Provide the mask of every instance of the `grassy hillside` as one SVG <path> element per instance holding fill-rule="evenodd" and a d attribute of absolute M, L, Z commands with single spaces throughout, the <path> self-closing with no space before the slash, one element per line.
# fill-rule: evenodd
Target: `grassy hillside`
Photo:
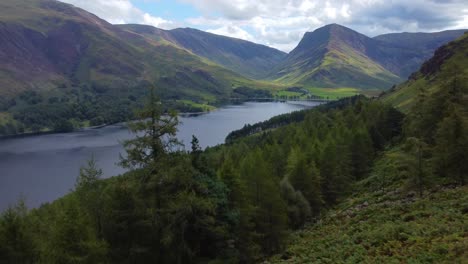
<path fill-rule="evenodd" d="M 272 67 L 280 62 L 287 54 L 275 49 L 243 40 L 218 35 L 190 28 L 180 28 L 172 30 L 162 30 L 150 26 L 140 25 L 118 25 L 123 29 L 138 33 L 150 38 L 162 41 L 166 41 L 206 59 L 210 60 L 226 68 L 250 78 L 259 79 L 265 77 Z"/>
<path fill-rule="evenodd" d="M 194 104 L 179 103 L 186 99 L 202 105 L 209 104 L 216 104 L 229 97 L 235 87 L 243 87 L 267 89 L 278 87 L 264 82 L 253 81 L 194 54 L 167 41 L 158 41 L 110 24 L 81 9 L 54 0 L 4 0 L 0 5 L 0 112 L 8 112 L 13 119 L 8 121 L 6 133 L 10 134 L 54 130 L 66 123 L 68 128 L 82 126 L 91 123 L 96 125 L 121 121 L 131 118 L 133 109 L 140 106 L 147 93 L 151 83 L 155 85 L 157 94 L 163 99 L 167 106 L 185 111 L 193 109 Z"/>
<path fill-rule="evenodd" d="M 449 186 L 439 188 L 425 194 L 424 198 L 419 198 L 413 193 L 409 193 L 397 187 L 388 187 L 384 190 L 378 188 L 370 189 L 364 186 L 369 184 L 370 179 L 359 183 L 361 190 L 332 210 L 318 223 L 294 234 L 291 238 L 290 245 L 283 254 L 273 257 L 268 263 L 464 263 L 468 258 L 467 250 L 468 246 L 467 234 L 468 186 L 461 187 Z"/>
<path fill-rule="evenodd" d="M 399 85 L 387 94 L 383 95 L 382 100 L 396 106 L 403 111 L 408 112 L 415 103 L 418 94 L 424 93 L 428 96 L 447 88 L 454 82 L 466 82 L 466 76 L 468 76 L 468 62 L 465 55 L 468 51 L 468 35 L 466 34 L 457 40 L 450 43 L 438 49 L 435 53 L 434 57 L 423 64 L 420 70 L 411 76 L 408 81 Z"/>
<path fill-rule="evenodd" d="M 313 32 L 306 33 L 297 47 L 289 54 L 286 59 L 275 67 L 268 78 L 284 83 L 323 88 L 329 88 L 350 87 L 368 90 L 385 90 L 407 78 L 410 74 L 418 69 L 424 60 L 429 58 L 437 47 L 463 34 L 462 30 L 433 33 L 403 33 L 384 35 L 373 38 L 368 37 L 343 26 L 332 24 L 318 29 Z"/>
<path fill-rule="evenodd" d="M 383 101 L 395 105 L 407 114 L 403 125 L 404 129 L 401 137 L 388 146 L 372 163 L 372 169 L 366 177 L 353 185 L 351 194 L 328 212 L 316 218 L 315 223 L 293 234 L 285 252 L 272 258 L 269 262 L 274 263 L 465 263 L 468 258 L 468 225 L 468 189 L 466 185 L 467 180 L 468 120 L 466 55 L 468 46 L 468 34 L 459 39 L 437 50 L 433 58 L 426 62 L 408 81 L 383 97 Z"/>
<path fill-rule="evenodd" d="M 347 87 L 352 87 L 364 89 L 380 89 L 388 87 L 400 81 L 400 77 L 383 66 L 373 57 L 377 42 L 352 30 L 335 24 L 326 26 L 315 31 L 306 33 L 304 37 L 299 44 L 288 56 L 285 61 L 277 66 L 270 77 L 280 82 L 294 83 L 326 88 Z"/>

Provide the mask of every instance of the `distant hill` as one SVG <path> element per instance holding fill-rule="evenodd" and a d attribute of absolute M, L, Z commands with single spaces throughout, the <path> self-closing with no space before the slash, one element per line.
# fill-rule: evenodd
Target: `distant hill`
<path fill-rule="evenodd" d="M 118 122 L 131 118 L 134 109 L 141 104 L 149 90 L 150 83 L 155 84 L 157 94 L 172 108 L 177 108 L 182 111 L 201 111 L 200 106 L 229 98 L 233 90 L 237 87 L 264 88 L 273 86 L 253 81 L 197 55 L 168 41 L 159 41 L 113 25 L 79 8 L 55 0 L 1 0 L 0 5 L 0 130 L 0 134 L 11 134 L 54 130 L 61 131 L 85 125 L 95 125 Z"/>
<path fill-rule="evenodd" d="M 35 90 L 52 89 L 59 86 L 76 86 L 86 84 L 104 89 L 130 88 L 137 86 L 141 80 L 155 81 L 158 87 L 170 96 L 184 97 L 203 94 L 211 96 L 217 96 L 228 93 L 236 81 L 250 82 L 241 76 L 212 63 L 208 63 L 189 52 L 176 46 L 151 40 L 140 35 L 110 24 L 87 12 L 71 5 L 51 0 L 5 0 L 0 2 L 0 95 L 14 95 L 26 90 Z"/>
<path fill-rule="evenodd" d="M 462 36 L 466 30 L 450 30 L 431 33 L 396 33 L 386 34 L 374 37 L 375 40 L 382 41 L 401 49 L 414 51 L 409 58 L 401 57 L 402 63 L 400 70 L 400 76 L 407 78 L 411 74 L 419 69 L 423 62 L 433 56 L 435 50 L 441 46 Z"/>
<path fill-rule="evenodd" d="M 250 78 L 259 79 L 264 78 L 271 69 L 271 65 L 276 65 L 286 57 L 286 53 L 269 47 L 238 39 L 214 34 L 191 28 L 181 28 L 170 30 L 164 30 L 144 25 L 119 25 L 120 28 L 141 34 L 148 37 L 159 40 L 165 40 L 204 58 L 208 59 L 233 71 Z"/>
<path fill-rule="evenodd" d="M 452 31 L 422 34 L 414 33 L 383 35 L 375 38 L 371 38 L 345 27 L 335 24 L 331 24 L 318 29 L 312 32 L 307 32 L 299 44 L 286 58 L 282 63 L 275 67 L 269 78 L 284 83 L 293 83 L 318 87 L 351 87 L 363 89 L 386 89 L 408 77 L 410 73 L 416 70 L 422 62 L 430 56 L 437 46 L 455 38 L 463 33 L 463 31 Z M 415 39 L 406 45 L 399 44 L 398 38 Z"/>
<path fill-rule="evenodd" d="M 409 80 L 399 85 L 383 96 L 383 100 L 391 104 L 404 111 L 408 111 L 414 103 L 417 94 L 422 91 L 431 94 L 447 87 L 447 85 L 457 77 L 459 82 L 466 82 L 468 74 L 468 63 L 467 59 L 468 49 L 468 32 L 458 39 L 447 44 L 437 49 L 433 57 L 427 61 L 421 66 L 420 70 L 412 75 Z"/>

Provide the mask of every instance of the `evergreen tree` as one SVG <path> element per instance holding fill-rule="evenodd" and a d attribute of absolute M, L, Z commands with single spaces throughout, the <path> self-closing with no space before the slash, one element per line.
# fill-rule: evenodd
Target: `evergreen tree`
<path fill-rule="evenodd" d="M 30 223 L 28 223 L 27 213 L 27 209 L 23 200 L 20 200 L 18 204 L 5 210 L 0 216 L 0 263 L 33 263 L 35 252 L 34 253 L 35 246 L 33 242 L 32 233 L 33 230 L 30 230 Z"/>
<path fill-rule="evenodd" d="M 310 208 L 310 204 L 300 191 L 296 191 L 290 183 L 287 177 L 285 177 L 280 184 L 281 191 L 283 199 L 286 201 L 287 205 L 288 217 L 289 221 L 288 222 L 291 227 L 295 229 L 303 227 L 306 222 L 312 217 L 312 212 Z"/>
<path fill-rule="evenodd" d="M 426 154 L 427 156 L 428 145 L 422 140 L 418 138 L 412 137 L 408 138 L 405 144 L 405 150 L 410 154 L 407 162 L 409 165 L 409 174 L 410 176 L 409 181 L 410 187 L 414 187 L 418 190 L 419 196 L 422 196 L 424 187 L 430 184 L 430 177 L 428 168 L 427 164 Z"/>
<path fill-rule="evenodd" d="M 434 159 L 436 172 L 442 175 L 451 177 L 462 185 L 466 183 L 468 172 L 468 126 L 465 119 L 462 117 L 460 108 L 453 105 L 450 115 L 445 118 L 439 123 L 436 135 L 436 144 L 434 150 Z"/>
<path fill-rule="evenodd" d="M 90 160 L 87 161 L 87 166 L 80 168 L 80 174 L 75 185 L 76 194 L 78 198 L 80 205 L 92 220 L 96 231 L 99 236 L 102 237 L 102 209 L 103 203 L 102 198 L 103 184 L 100 180 L 102 176 L 102 170 L 98 168 L 96 162 L 96 160 L 93 155 Z"/>
<path fill-rule="evenodd" d="M 281 196 L 279 185 L 271 176 L 271 171 L 261 155 L 261 151 L 257 149 L 252 152 L 252 154 L 248 155 L 242 164 L 241 172 L 243 180 L 246 182 L 248 196 L 252 207 L 248 213 L 251 217 L 249 222 L 254 225 L 245 227 L 251 235 L 247 245 L 251 243 L 250 240 L 260 247 L 261 252 L 265 254 L 271 254 L 283 248 L 287 227 L 287 211 L 286 206 Z M 248 229 L 253 227 L 253 231 Z"/>
<path fill-rule="evenodd" d="M 164 162 L 162 162 L 169 152 L 182 144 L 176 138 L 177 127 L 179 123 L 177 113 L 172 111 L 165 116 L 161 104 L 154 94 L 154 88 L 153 88 L 147 103 L 143 109 L 139 111 L 136 115 L 139 120 L 128 124 L 130 131 L 136 134 L 136 139 L 127 140 L 123 144 L 126 151 L 126 157 L 121 157 L 121 165 L 126 168 L 140 168 L 149 169 L 150 173 L 157 173 L 159 168 Z"/>
<path fill-rule="evenodd" d="M 364 128 L 364 123 L 357 126 L 361 128 L 354 131 L 350 144 L 351 161 L 352 173 L 356 180 L 362 179 L 366 175 L 374 155 L 373 143 L 369 134 Z"/>
<path fill-rule="evenodd" d="M 315 162 L 307 162 L 305 154 L 299 148 L 295 147 L 291 151 L 288 158 L 287 177 L 291 183 L 295 190 L 299 190 L 308 202 L 312 210 L 314 216 L 319 215 L 322 204 L 321 191 L 320 173 L 315 164 Z"/>

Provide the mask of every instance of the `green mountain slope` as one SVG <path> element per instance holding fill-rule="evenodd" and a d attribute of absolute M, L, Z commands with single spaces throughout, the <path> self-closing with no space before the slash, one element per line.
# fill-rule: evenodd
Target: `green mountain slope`
<path fill-rule="evenodd" d="M 460 38 L 438 49 L 433 57 L 422 66 L 420 71 L 412 75 L 411 79 L 387 94 L 380 100 L 396 106 L 407 113 L 403 124 L 404 130 L 399 139 L 388 146 L 372 163 L 372 169 L 366 178 L 354 184 L 352 194 L 324 215 L 320 217 L 316 223 L 294 234 L 285 252 L 272 258 L 271 263 L 453 263 L 465 263 L 468 258 L 467 252 L 468 244 L 467 235 L 468 191 L 466 184 L 467 179 L 468 119 L 468 94 L 466 62 L 468 47 L 468 33 Z"/>
<path fill-rule="evenodd" d="M 140 25 L 120 25 L 121 28 L 135 32 L 154 39 L 165 40 L 189 51 L 197 55 L 210 60 L 231 70 L 250 78 L 259 79 L 263 78 L 271 69 L 272 65 L 278 64 L 287 54 L 280 51 L 266 46 L 257 44 L 247 41 L 218 35 L 191 28 L 180 28 L 172 30 L 162 30 L 150 26 Z"/>
<path fill-rule="evenodd" d="M 407 33 L 383 35 L 374 38 L 370 38 L 348 28 L 336 24 L 332 24 L 307 33 L 297 47 L 288 55 L 284 61 L 274 68 L 269 78 L 285 83 L 292 83 L 325 88 L 350 87 L 364 89 L 386 89 L 406 78 L 419 67 L 422 62 L 430 57 L 435 49 L 440 45 L 454 39 L 462 34 L 463 30 L 434 33 Z"/>
<path fill-rule="evenodd" d="M 366 89 L 390 87 L 394 83 L 400 82 L 400 78 L 395 74 L 386 69 L 376 61 L 373 61 L 371 55 L 377 51 L 376 41 L 354 31 L 336 24 L 332 24 L 311 32 L 306 33 L 304 37 L 297 47 L 289 54 L 285 61 L 278 66 L 271 77 L 280 82 L 297 83 L 307 85 L 322 87 L 354 87 Z"/>
<path fill-rule="evenodd" d="M 429 95 L 439 91 L 445 88 L 453 81 L 466 82 L 466 76 L 468 76 L 468 63 L 467 59 L 468 45 L 468 33 L 457 40 L 439 48 L 435 53 L 433 57 L 422 65 L 420 70 L 411 76 L 407 82 L 401 84 L 387 94 L 383 95 L 383 101 L 390 103 L 403 111 L 407 112 L 414 105 L 416 96 L 423 91 Z"/>
<path fill-rule="evenodd" d="M 396 190 L 365 192 L 358 193 L 347 201 L 341 204 L 317 225 L 295 233 L 291 239 L 291 244 L 283 254 L 274 257 L 268 263 L 463 263 L 468 257 L 467 251 L 468 243 L 466 236 L 466 215 L 468 208 L 468 186 L 454 188 L 450 187 L 441 189 L 421 198 Z"/>
<path fill-rule="evenodd" d="M 205 104 L 228 98 L 235 87 L 267 88 L 272 86 L 253 81 L 168 42 L 155 40 L 110 24 L 87 12 L 71 5 L 52 0 L 6 0 L 0 2 L 0 125 L 7 123 L 10 133 L 49 130 L 59 121 L 70 122 L 77 126 L 85 125 L 91 120 L 93 125 L 121 121 L 132 116 L 132 109 L 140 104 L 148 91 L 148 82 L 154 83 L 160 96 L 173 107 L 180 107 L 185 111 L 187 107 L 180 105 L 183 100 L 190 100 Z"/>
<path fill-rule="evenodd" d="M 32 88 L 51 87 L 61 84 L 86 83 L 114 88 L 135 86 L 141 80 L 157 81 L 159 87 L 173 94 L 191 94 L 187 87 L 214 95 L 224 94 L 229 91 L 233 80 L 248 81 L 240 76 L 214 65 L 204 62 L 192 54 L 175 46 L 152 42 L 141 36 L 120 29 L 82 10 L 60 2 L 47 0 L 25 0 L 15 1 L 2 1 L 0 8 L 2 39 L 1 55 L 2 61 L 0 66 L 2 76 L 6 76 L 0 84 L 2 94 L 15 93 Z"/>
<path fill-rule="evenodd" d="M 409 50 L 414 51 L 409 58 L 400 57 L 401 64 L 399 66 L 401 75 L 404 79 L 408 77 L 420 67 L 425 60 L 427 60 L 433 56 L 435 50 L 441 46 L 462 36 L 466 30 L 449 30 L 447 31 L 428 33 L 396 33 L 386 34 L 374 37 L 373 39 L 387 43 L 396 48 L 400 48 L 404 50 Z M 398 57 L 398 54 L 394 55 Z"/>

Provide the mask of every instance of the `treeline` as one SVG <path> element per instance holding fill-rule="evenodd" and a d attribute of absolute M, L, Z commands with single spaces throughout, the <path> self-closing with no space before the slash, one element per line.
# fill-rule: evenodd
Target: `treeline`
<path fill-rule="evenodd" d="M 0 111 L 8 112 L 12 117 L 0 123 L 0 135 L 14 135 L 29 132 L 35 133 L 44 131 L 63 132 L 69 132 L 85 126 L 97 126 L 122 122 L 135 119 L 134 110 L 142 107 L 145 99 L 149 94 L 148 83 L 143 82 L 130 89 L 112 89 L 105 87 L 86 85 L 68 87 L 62 84 L 56 91 L 40 93 L 33 91 L 27 91 L 10 100 L 0 100 Z M 165 110 L 174 109 L 183 112 L 203 112 L 203 108 L 179 102 L 178 97 L 172 96 L 172 98 L 164 97 L 163 103 Z"/>
<path fill-rule="evenodd" d="M 351 184 L 365 176 L 378 152 L 400 135 L 402 116 L 398 111 L 380 103 L 360 98 L 355 100 L 348 100 L 339 109 L 313 110 L 304 113 L 304 121 L 238 140 L 229 145 L 201 151 L 196 138 L 192 139 L 192 152 L 181 151 L 178 142 L 174 136 L 178 122 L 176 114 L 166 115 L 161 107 L 153 98 L 138 117 L 145 121 L 132 123 L 130 128 L 140 136 L 123 144 L 128 152 L 120 165 L 132 170 L 126 175 L 100 181 L 101 173 L 93 160 L 81 170 L 74 192 L 55 202 L 29 212 L 21 205 L 9 209 L 0 216 L 0 263 L 206 263 L 253 263 L 283 249 L 289 232 L 317 218 L 328 208 L 344 197 L 351 189 Z"/>
<path fill-rule="evenodd" d="M 288 124 L 295 123 L 303 121 L 308 111 L 306 110 L 302 110 L 286 114 L 279 115 L 272 118 L 268 120 L 251 125 L 252 124 L 247 124 L 242 128 L 238 130 L 233 131 L 229 133 L 225 140 L 228 145 L 237 139 L 241 138 L 264 131 L 288 125 Z M 318 111 L 325 112 L 333 109 L 337 110 L 342 109 L 350 104 L 354 104 L 357 100 L 361 100 L 365 98 L 364 96 L 354 96 L 351 97 L 321 105 L 315 108 L 314 111 Z"/>
<path fill-rule="evenodd" d="M 409 176 L 410 185 L 417 189 L 421 196 L 424 189 L 443 184 L 457 183 L 462 185 L 466 184 L 468 177 L 468 101 L 466 96 L 468 89 L 466 77 L 461 74 L 458 68 L 451 69 L 449 68 L 443 76 L 446 80 L 436 92 L 429 91 L 424 88 L 419 88 L 416 100 L 405 121 L 404 132 L 404 141 L 400 148 L 405 157 L 396 161 Z"/>
<path fill-rule="evenodd" d="M 40 132 L 45 130 L 59 132 L 68 132 L 74 129 L 89 125 L 93 126 L 116 123 L 128 120 L 133 118 L 133 109 L 141 107 L 144 96 L 148 94 L 147 89 L 139 88 L 124 90 L 118 90 L 106 89 L 85 85 L 78 87 L 69 87 L 63 86 L 53 93 L 40 93 L 32 91 L 28 91 L 21 94 L 10 102 L 9 106 L 4 110 L 10 113 L 12 117 L 10 121 L 0 125 L 0 135 L 8 135 L 29 132 Z"/>

